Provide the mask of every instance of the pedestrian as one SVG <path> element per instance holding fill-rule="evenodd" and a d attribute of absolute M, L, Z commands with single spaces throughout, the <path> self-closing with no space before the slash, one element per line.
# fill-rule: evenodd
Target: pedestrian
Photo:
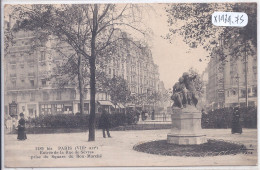
<path fill-rule="evenodd" d="M 163 112 L 163 121 L 166 121 L 166 114 L 167 113 Z"/>
<path fill-rule="evenodd" d="M 151 119 L 154 120 L 155 120 L 155 110 L 152 110 L 152 115 Z"/>
<path fill-rule="evenodd" d="M 107 135 L 110 139 L 111 138 L 109 130 L 110 126 L 109 114 L 108 113 L 105 109 L 102 109 L 102 113 L 100 119 L 100 128 L 102 128 L 103 133 L 103 137 L 106 138 L 105 130 L 106 132 L 107 130 Z"/>
<path fill-rule="evenodd" d="M 145 115 L 146 111 L 142 111 L 141 116 L 143 122 L 145 119 Z"/>
<path fill-rule="evenodd" d="M 18 135 L 17 139 L 20 140 L 26 140 L 27 138 L 25 131 L 25 123 L 24 114 L 22 113 L 20 113 L 20 119 L 18 123 Z"/>
<path fill-rule="evenodd" d="M 232 118 L 232 127 L 231 125 L 232 131 L 231 129 L 232 134 L 236 133 L 240 133 L 241 135 L 242 131 L 242 127 L 240 122 L 240 118 L 239 107 L 235 107 L 234 110 Z"/>

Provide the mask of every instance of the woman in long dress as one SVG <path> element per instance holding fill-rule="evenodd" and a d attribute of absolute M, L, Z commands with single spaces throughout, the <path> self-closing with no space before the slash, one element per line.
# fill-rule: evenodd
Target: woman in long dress
<path fill-rule="evenodd" d="M 232 134 L 236 133 L 240 133 L 241 135 L 242 131 L 242 127 L 240 122 L 240 118 L 239 107 L 235 107 L 234 109 L 232 121 L 232 125 L 231 129 L 232 128 L 231 130 Z"/>
<path fill-rule="evenodd" d="M 18 126 L 18 135 L 17 139 L 20 140 L 26 140 L 27 138 L 25 131 L 25 123 L 24 114 L 22 113 L 20 113 L 20 117 L 21 117 L 18 123 L 19 123 Z"/>

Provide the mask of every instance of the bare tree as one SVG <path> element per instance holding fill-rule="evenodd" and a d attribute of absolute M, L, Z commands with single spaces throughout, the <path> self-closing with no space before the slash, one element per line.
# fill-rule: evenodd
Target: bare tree
<path fill-rule="evenodd" d="M 75 4 L 71 5 L 65 4 L 67 5 L 47 5 L 17 6 L 16 10 L 19 15 L 19 19 L 16 25 L 16 30 L 25 29 L 23 30 L 37 31 L 46 37 L 49 36 L 56 36 L 60 41 L 65 42 L 71 46 L 74 50 L 77 61 L 78 83 L 80 94 L 80 111 L 83 112 L 83 66 L 82 62 L 85 58 L 87 61 L 89 66 L 90 82 L 90 106 L 89 131 L 89 141 L 95 141 L 95 105 L 96 83 L 96 64 L 98 60 L 100 61 L 104 60 L 113 54 L 114 51 L 119 49 L 121 40 L 126 39 L 122 34 L 123 30 L 133 30 L 140 33 L 145 36 L 145 32 L 140 24 L 140 17 L 136 14 L 141 13 L 139 9 L 140 5 L 128 4 L 121 5 L 109 4 L 83 4 L 77 5 Z"/>

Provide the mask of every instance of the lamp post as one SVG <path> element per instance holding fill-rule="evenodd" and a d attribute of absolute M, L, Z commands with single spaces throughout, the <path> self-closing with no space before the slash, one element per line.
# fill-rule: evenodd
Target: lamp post
<path fill-rule="evenodd" d="M 247 67 L 248 67 L 248 63 L 247 48 L 247 44 L 245 41 L 245 53 L 244 57 L 245 69 L 245 78 L 246 92 L 246 107 L 248 107 L 248 84 L 247 79 L 248 75 L 247 77 L 248 72 Z"/>
<path fill-rule="evenodd" d="M 237 80 L 237 86 L 238 84 L 237 89 L 238 93 L 237 91 L 238 97 L 238 105 L 240 106 L 239 93 L 240 89 L 239 82 L 239 77 L 240 79 L 238 72 L 236 77 L 235 77 Z"/>

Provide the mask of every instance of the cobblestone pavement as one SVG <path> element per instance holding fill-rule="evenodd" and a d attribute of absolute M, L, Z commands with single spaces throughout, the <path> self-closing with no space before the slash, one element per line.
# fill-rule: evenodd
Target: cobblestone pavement
<path fill-rule="evenodd" d="M 60 167 L 69 166 L 207 166 L 212 165 L 216 166 L 223 165 L 257 165 L 257 129 L 243 129 L 243 134 L 231 134 L 229 129 L 207 129 L 202 131 L 204 131 L 208 139 L 220 139 L 227 140 L 244 144 L 249 148 L 254 149 L 247 154 L 230 155 L 209 157 L 182 157 L 170 156 L 154 155 L 135 151 L 132 149 L 135 144 L 153 140 L 159 140 L 166 139 L 167 133 L 171 130 L 155 130 L 133 131 L 111 131 L 112 138 L 103 138 L 101 130 L 96 131 L 96 141 L 92 142 L 88 142 L 88 133 L 75 133 L 53 134 L 27 134 L 28 139 L 25 141 L 16 141 L 16 135 L 5 135 L 5 166 L 26 167 L 38 167 L 40 163 L 44 167 L 51 167 L 56 166 Z M 47 147 L 52 148 L 52 150 L 47 150 Z M 75 153 L 76 149 L 80 153 Z M 39 148 L 36 147 L 42 147 L 45 149 Z M 44 155 L 49 157 L 44 158 Z M 60 153 L 62 150 L 63 154 Z M 86 147 L 86 149 L 81 149 Z"/>

